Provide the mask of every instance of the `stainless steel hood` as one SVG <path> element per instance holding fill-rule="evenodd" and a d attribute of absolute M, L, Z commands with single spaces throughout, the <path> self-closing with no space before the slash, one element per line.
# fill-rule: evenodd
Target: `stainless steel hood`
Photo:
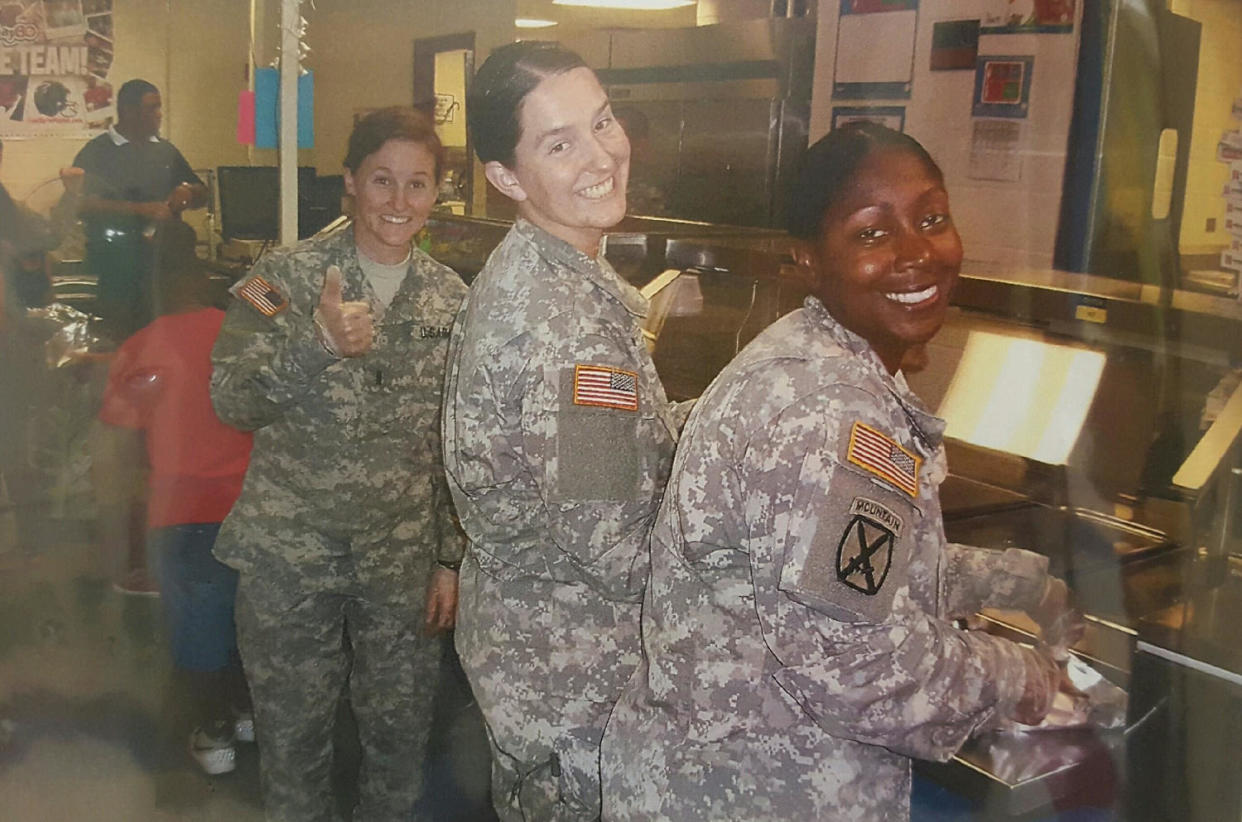
<path fill-rule="evenodd" d="M 694 28 L 594 33 L 580 43 L 569 39 L 564 44 L 580 51 L 598 72 L 631 136 L 634 152 L 631 162 L 630 213 L 743 226 L 778 226 L 785 183 L 807 144 L 815 34 L 813 18 L 755 20 Z"/>

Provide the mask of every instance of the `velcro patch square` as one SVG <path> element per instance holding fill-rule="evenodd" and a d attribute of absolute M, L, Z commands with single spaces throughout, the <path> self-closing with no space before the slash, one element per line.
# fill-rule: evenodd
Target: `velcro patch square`
<path fill-rule="evenodd" d="M 908 496 L 886 485 L 880 486 L 867 474 L 837 464 L 826 478 L 816 465 L 796 498 L 802 513 L 793 520 L 785 547 L 779 587 L 793 599 L 838 621 L 880 623 L 890 617 L 895 592 L 907 586 L 918 510 Z"/>

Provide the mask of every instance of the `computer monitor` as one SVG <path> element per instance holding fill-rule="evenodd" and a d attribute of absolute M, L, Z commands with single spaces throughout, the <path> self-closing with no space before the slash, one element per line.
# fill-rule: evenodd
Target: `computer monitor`
<path fill-rule="evenodd" d="M 341 202 L 345 192 L 343 175 L 328 175 L 317 177 L 307 185 L 299 184 L 299 238 L 305 238 L 313 235 L 339 217 L 341 213 Z"/>
<path fill-rule="evenodd" d="M 217 182 L 220 200 L 221 233 L 225 240 L 237 239 L 275 241 L 279 238 L 280 228 L 279 205 L 280 199 L 279 168 L 272 166 L 222 166 L 217 168 Z M 303 229 L 303 214 L 306 210 L 307 193 L 317 189 L 316 170 L 312 167 L 298 167 L 299 202 L 299 237 L 310 236 Z"/>

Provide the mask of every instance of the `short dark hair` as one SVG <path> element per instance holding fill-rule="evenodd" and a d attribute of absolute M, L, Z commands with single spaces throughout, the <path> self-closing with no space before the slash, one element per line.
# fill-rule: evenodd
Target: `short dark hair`
<path fill-rule="evenodd" d="M 790 235 L 807 241 L 818 235 L 826 212 L 849 185 L 861 164 L 872 152 L 884 148 L 893 148 L 910 152 L 922 160 L 935 177 L 943 182 L 943 173 L 922 144 L 908 135 L 870 121 L 855 121 L 835 129 L 812 145 L 803 157 L 788 194 L 785 215 L 786 227 Z"/>
<path fill-rule="evenodd" d="M 143 97 L 150 93 L 159 94 L 158 87 L 146 80 L 136 78 L 127 81 L 121 86 L 117 94 L 116 103 L 118 109 L 132 107 L 140 105 Z"/>
<path fill-rule="evenodd" d="M 494 49 L 476 74 L 467 97 L 467 119 L 471 137 L 480 161 L 484 163 L 498 161 L 509 168 L 513 166 L 516 146 L 521 136 L 520 111 L 526 96 L 545 79 L 578 68 L 589 68 L 583 58 L 555 43 L 542 41 L 519 41 Z"/>
<path fill-rule="evenodd" d="M 439 181 L 444 164 L 444 150 L 431 117 L 424 112 L 408 107 L 394 106 L 372 111 L 357 121 L 350 135 L 343 164 L 351 173 L 356 173 L 367 157 L 379 150 L 390 140 L 408 141 L 419 144 L 431 152 L 435 159 L 435 178 Z"/>
<path fill-rule="evenodd" d="M 191 226 L 178 220 L 162 221 L 152 239 L 152 244 L 149 250 L 152 275 L 153 297 L 157 314 L 172 313 L 193 306 L 207 304 L 207 264 L 196 254 L 197 234 Z"/>

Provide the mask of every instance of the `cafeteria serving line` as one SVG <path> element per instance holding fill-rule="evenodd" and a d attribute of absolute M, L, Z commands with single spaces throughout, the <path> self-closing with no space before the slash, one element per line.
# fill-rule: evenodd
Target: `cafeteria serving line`
<path fill-rule="evenodd" d="M 1237 0 L 969 0 L 701 0 L 662 10 L 584 8 L 549 0 L 61 0 L 17 6 L 44 62 L 53 48 L 64 77 L 33 74 L 34 45 L 0 46 L 10 73 L 0 76 L 2 178 L 24 225 L 72 211 L 70 162 L 87 139 L 107 132 L 111 85 L 144 76 L 163 91 L 161 137 L 175 142 L 209 190 L 207 208 L 187 213 L 212 303 L 228 306 L 231 288 L 294 236 L 330 239 L 352 229 L 341 156 L 350 128 L 376 109 L 414 104 L 434 120 L 444 149 L 435 210 L 412 242 L 470 284 L 515 221 L 515 205 L 488 186 L 467 121 L 473 70 L 504 42 L 549 39 L 577 52 L 597 77 L 630 144 L 627 217 L 604 232 L 600 256 L 647 304 L 640 335 L 670 402 L 694 401 L 758 335 L 803 305 L 808 291 L 785 230 L 785 195 L 805 148 L 853 120 L 871 120 L 920 140 L 940 164 L 966 254 L 941 333 L 903 358 L 900 373 L 927 409 L 944 420 L 948 473 L 939 489 L 947 542 L 1037 552 L 1068 585 L 1087 625 L 1065 668 L 1085 698 L 1038 728 L 1001 728 L 972 737 L 946 763 L 915 762 L 911 820 L 1217 820 L 1242 816 L 1237 744 L 1242 693 L 1240 483 L 1242 475 L 1242 274 L 1242 8 Z M 262 819 L 257 747 L 235 738 L 235 771 L 205 776 L 186 752 L 187 694 L 167 658 L 159 598 L 120 593 L 119 558 L 142 565 L 142 457 L 103 453 L 91 434 L 117 341 L 94 319 L 97 292 L 72 229 L 54 252 L 3 256 L 6 279 L 47 280 L 50 303 L 7 291 L 0 331 L 0 804 L 13 819 Z M 486 726 L 451 648 L 434 700 L 421 810 L 434 819 L 492 819 Z M 334 810 L 349 819 L 360 749 L 347 692 L 337 718 Z M 956 625 L 1038 647 L 1041 630 L 1025 613 L 986 608 Z M 276 128 L 281 54 L 297 54 L 299 115 L 288 109 Z M 413 329 L 433 342 L 450 330 L 430 321 Z M 62 61 L 60 48 L 80 42 L 84 58 Z"/>

